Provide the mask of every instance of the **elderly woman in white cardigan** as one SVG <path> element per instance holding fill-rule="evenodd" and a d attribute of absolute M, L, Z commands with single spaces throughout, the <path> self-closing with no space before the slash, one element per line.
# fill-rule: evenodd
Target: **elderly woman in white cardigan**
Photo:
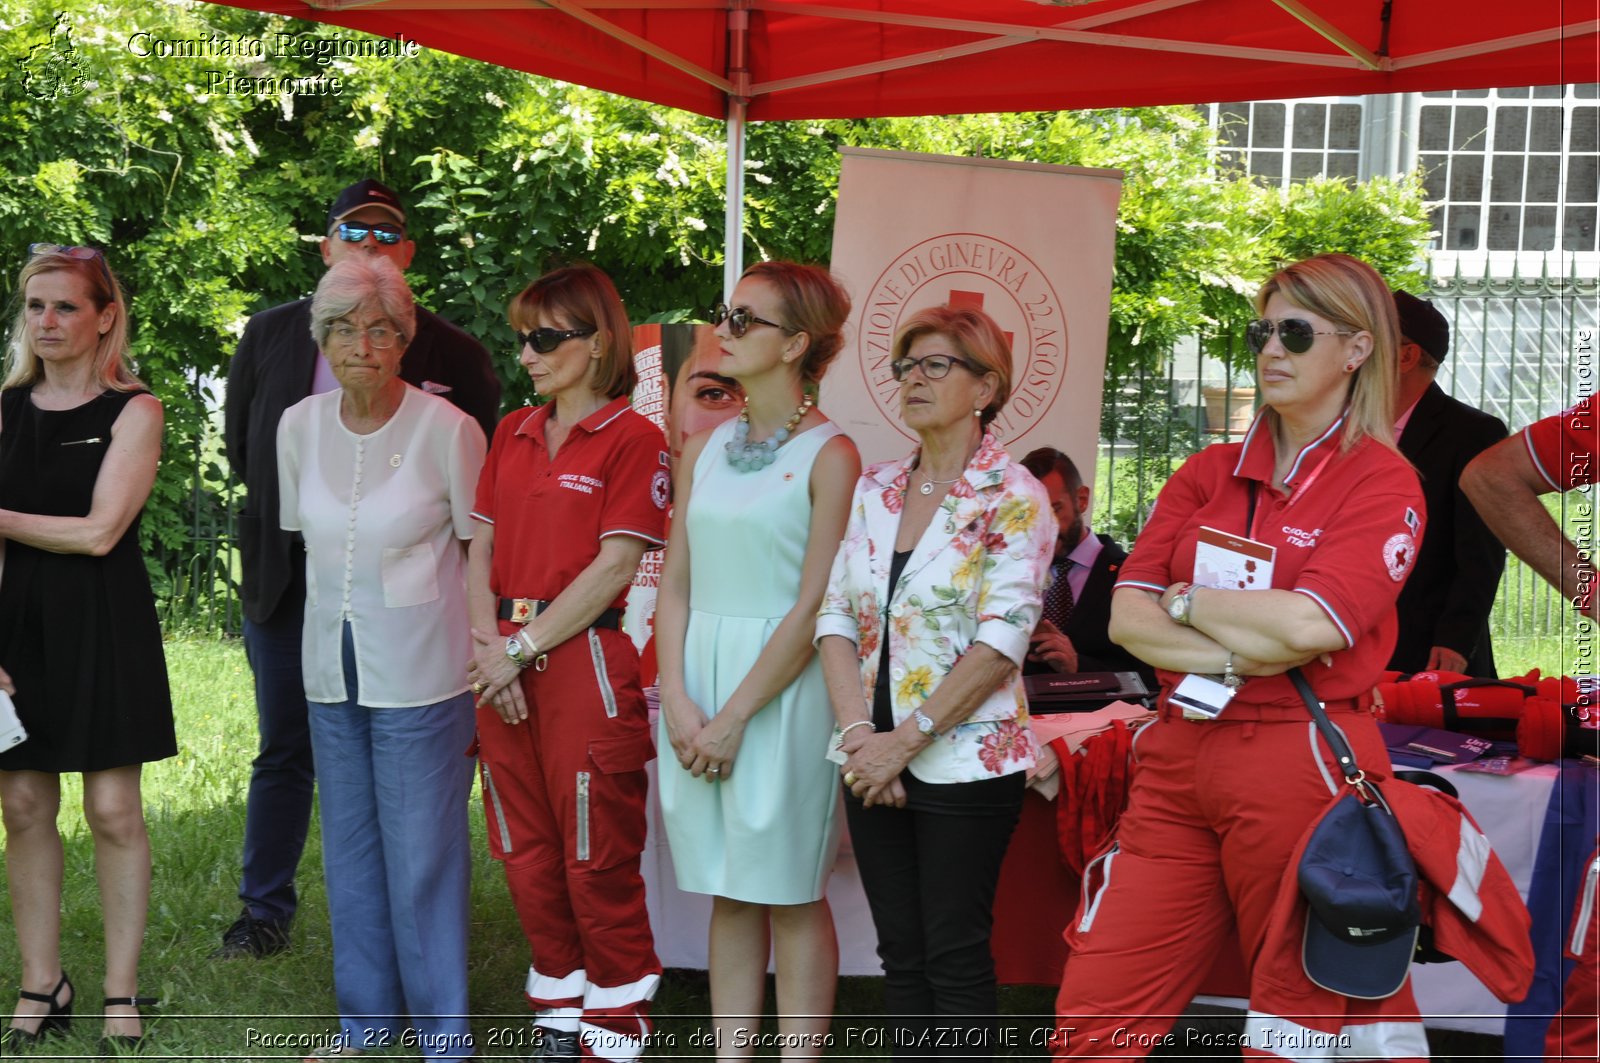
<path fill-rule="evenodd" d="M 894 339 L 891 367 L 898 382 L 902 420 L 919 436 L 920 447 L 904 459 L 872 465 L 862 474 L 818 621 L 818 645 L 840 732 L 837 742 L 853 846 L 877 930 L 885 975 L 885 1007 L 897 1028 L 895 1057 L 927 1055 L 928 1023 L 960 1015 L 963 1027 L 978 1029 L 996 1014 L 995 976 L 990 950 L 991 908 L 1001 863 L 1018 816 L 1034 752 L 1019 671 L 1038 617 L 1057 529 L 1043 486 L 1001 448 L 988 427 L 1010 394 L 1011 351 L 997 325 L 979 310 L 938 307 L 914 314 Z M 960 1047 L 982 1054 L 982 1041 Z"/>
<path fill-rule="evenodd" d="M 408 1042 L 429 1059 L 459 1059 L 473 1054 L 467 1019 L 466 959 L 470 844 L 467 814 L 475 714 L 466 668 L 471 652 L 465 585 L 465 548 L 475 526 L 468 516 L 486 446 L 478 423 L 443 399 L 409 386 L 397 374 L 415 325 L 414 301 L 397 267 L 379 256 L 361 256 L 334 264 L 312 298 L 312 331 L 340 388 L 311 396 L 286 411 L 278 429 L 282 526 L 305 538 L 307 575 L 303 668 L 320 802 L 324 863 L 333 935 L 335 984 L 343 1037 L 326 1055 L 341 1055 Z"/>

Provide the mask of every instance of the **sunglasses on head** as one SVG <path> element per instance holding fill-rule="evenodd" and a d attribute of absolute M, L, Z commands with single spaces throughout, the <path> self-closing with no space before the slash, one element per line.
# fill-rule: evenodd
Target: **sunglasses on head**
<path fill-rule="evenodd" d="M 710 323 L 715 327 L 727 321 L 730 334 L 735 338 L 742 338 L 752 325 L 758 324 L 776 328 L 793 335 L 798 330 L 782 324 L 761 318 L 751 313 L 749 309 L 743 306 L 731 307 L 725 304 L 719 304 L 710 311 Z"/>
<path fill-rule="evenodd" d="M 1304 319 L 1286 318 L 1275 322 L 1269 319 L 1260 319 L 1250 322 L 1246 329 L 1246 342 L 1251 352 L 1260 355 L 1275 331 L 1284 350 L 1292 354 L 1303 354 L 1310 350 L 1317 336 L 1328 335 L 1354 335 L 1356 330 L 1317 331 L 1312 323 Z"/>
<path fill-rule="evenodd" d="M 516 331 L 519 346 L 531 346 L 534 351 L 540 354 L 547 354 L 552 352 L 562 343 L 570 339 L 590 336 L 598 330 L 594 327 L 588 327 L 562 330 L 544 327 L 528 332 Z"/>
<path fill-rule="evenodd" d="M 382 245 L 396 245 L 404 239 L 404 231 L 402 227 L 389 223 L 363 223 L 341 222 L 337 225 L 337 235 L 344 242 L 359 243 L 365 240 L 369 233 Z"/>
<path fill-rule="evenodd" d="M 29 259 L 43 255 L 56 255 L 80 261 L 92 261 L 97 263 L 108 286 L 114 291 L 109 267 L 103 254 L 100 250 L 92 247 L 69 245 L 45 242 L 37 242 L 29 245 Z"/>

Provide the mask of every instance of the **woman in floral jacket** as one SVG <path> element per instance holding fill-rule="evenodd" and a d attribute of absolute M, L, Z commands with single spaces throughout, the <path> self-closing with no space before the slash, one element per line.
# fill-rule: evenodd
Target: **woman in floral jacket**
<path fill-rule="evenodd" d="M 905 424 L 919 435 L 921 446 L 906 458 L 868 467 L 857 485 L 846 535 L 834 564 L 817 626 L 817 641 L 839 728 L 835 756 L 842 764 L 848 826 L 877 931 L 886 978 L 885 1005 L 895 1029 L 896 1059 L 932 1054 L 934 1016 L 995 1016 L 996 992 L 990 947 L 991 909 L 1000 865 L 1017 819 L 1034 752 L 1019 669 L 1039 614 L 1057 528 L 1043 487 L 1003 450 L 987 428 L 1009 397 L 1011 356 L 1002 332 L 982 311 L 939 307 L 914 314 L 895 338 L 892 363 Z M 962 1058 L 979 1058 L 993 1031 L 963 1021 Z"/>

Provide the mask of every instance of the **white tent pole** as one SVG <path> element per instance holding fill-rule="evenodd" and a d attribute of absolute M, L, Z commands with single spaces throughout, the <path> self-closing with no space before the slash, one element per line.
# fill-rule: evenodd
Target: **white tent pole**
<path fill-rule="evenodd" d="M 727 165 L 725 200 L 725 248 L 724 293 L 725 301 L 731 301 L 733 289 L 743 271 L 743 209 L 745 130 L 750 81 L 747 58 L 749 14 L 747 0 L 730 0 L 728 11 L 728 78 L 733 88 L 729 91 L 726 124 Z"/>
<path fill-rule="evenodd" d="M 726 123 L 727 163 L 725 215 L 725 248 L 724 293 L 725 301 L 731 299 L 733 289 L 743 271 L 743 204 L 746 101 L 742 97 L 730 96 Z"/>

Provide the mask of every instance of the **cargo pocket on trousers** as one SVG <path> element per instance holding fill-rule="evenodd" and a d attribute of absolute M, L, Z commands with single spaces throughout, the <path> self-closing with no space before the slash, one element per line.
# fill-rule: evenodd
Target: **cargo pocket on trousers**
<path fill-rule="evenodd" d="M 591 769 L 577 772 L 574 839 L 576 860 L 597 870 L 637 858 L 644 848 L 646 828 L 645 803 L 647 784 L 645 765 L 655 753 L 646 727 L 633 734 L 591 740 L 587 748 Z"/>

